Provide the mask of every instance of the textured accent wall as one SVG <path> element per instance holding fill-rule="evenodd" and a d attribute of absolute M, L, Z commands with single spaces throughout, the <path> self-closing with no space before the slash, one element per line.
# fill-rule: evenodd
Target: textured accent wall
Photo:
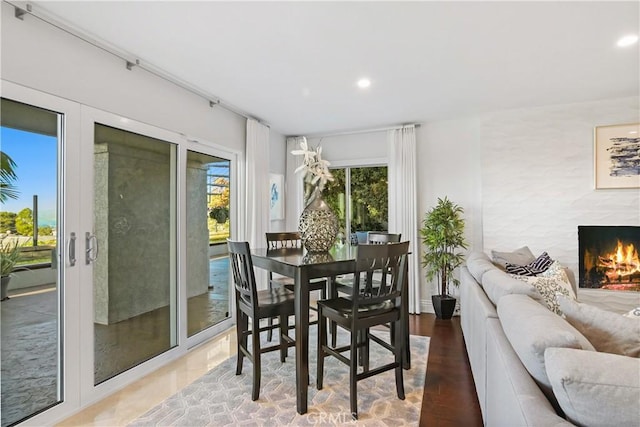
<path fill-rule="evenodd" d="M 593 130 L 594 126 L 640 122 L 640 107 L 638 96 L 600 101 L 498 112 L 481 116 L 482 172 L 482 216 L 484 249 L 488 251 L 492 249 L 510 250 L 527 244 L 536 255 L 544 251 L 576 272 L 578 264 L 577 225 L 640 225 L 640 189 L 612 190 L 594 190 Z"/>

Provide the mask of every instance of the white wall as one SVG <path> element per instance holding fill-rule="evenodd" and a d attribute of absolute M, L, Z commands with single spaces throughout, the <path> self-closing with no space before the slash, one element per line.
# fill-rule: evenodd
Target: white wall
<path fill-rule="evenodd" d="M 160 78 L 138 67 L 128 70 L 124 61 L 27 14 L 22 21 L 14 17 L 14 8 L 3 2 L 2 9 L 0 77 L 5 80 L 159 127 L 184 134 L 200 141 L 204 141 L 244 153 L 246 137 L 246 118 L 217 106 L 211 108 L 207 100 Z M 284 172 L 284 149 L 274 149 L 270 159 L 274 170 Z M 284 136 L 271 131 L 270 139 L 275 141 L 279 148 Z"/>
<path fill-rule="evenodd" d="M 527 244 L 536 255 L 545 251 L 578 274 L 578 250 L 577 225 L 640 225 L 640 189 L 594 190 L 594 151 L 593 130 L 594 126 L 640 122 L 640 109 L 638 96 L 600 101 L 498 112 L 481 116 L 482 158 L 482 218 L 485 249 L 511 250 Z"/>
<path fill-rule="evenodd" d="M 637 189 L 625 190 L 593 190 L 593 128 L 600 125 L 635 122 L 640 121 L 640 106 L 638 96 L 592 102 L 503 111 L 453 120 L 423 123 L 417 130 L 418 188 L 418 204 L 421 217 L 437 202 L 437 198 L 446 196 L 465 209 L 466 231 L 469 250 L 513 249 L 526 244 L 537 254 L 545 251 L 577 272 L 577 226 L 584 224 L 617 224 L 640 225 L 640 193 Z M 322 138 L 323 153 L 328 160 L 338 164 L 358 163 L 360 159 L 386 158 L 386 131 Z M 432 311 L 430 296 L 435 287 L 421 276 L 423 311 Z M 309 138 L 314 147 L 321 138 Z"/>

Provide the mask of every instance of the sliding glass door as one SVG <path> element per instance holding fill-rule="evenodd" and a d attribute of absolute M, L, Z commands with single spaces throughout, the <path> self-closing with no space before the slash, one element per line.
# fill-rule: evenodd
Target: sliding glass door
<path fill-rule="evenodd" d="M 230 318 L 230 288 L 229 262 L 226 239 L 230 237 L 230 160 L 190 150 L 187 150 L 186 181 L 186 213 L 187 217 L 186 232 L 186 266 L 187 308 L 187 336 L 190 337 Z"/>
<path fill-rule="evenodd" d="M 388 231 L 388 183 L 386 166 L 374 166 L 372 167 L 356 167 L 336 168 L 331 170 L 334 180 L 329 182 L 325 191 L 325 199 L 338 216 L 341 230 L 345 235 L 360 234 L 360 241 L 367 231 Z"/>
<path fill-rule="evenodd" d="M 83 236 L 87 252 L 85 262 L 93 264 L 94 370 L 94 383 L 98 384 L 166 351 L 177 344 L 176 323 L 176 145 L 169 142 L 118 128 L 96 123 L 94 135 L 94 229 Z"/>
<path fill-rule="evenodd" d="M 72 131 L 66 126 L 74 120 L 66 116 L 78 112 L 69 104 L 4 81 L 0 121 L 0 253 L 2 271 L 0 349 L 1 427 L 14 425 L 49 410 L 57 411 L 69 401 L 68 387 L 74 383 L 73 374 L 66 370 L 78 360 L 69 348 L 73 348 L 74 340 L 66 335 L 69 316 L 77 314 L 69 303 L 73 300 L 70 296 L 77 284 L 71 259 L 73 250 L 69 231 L 77 226 L 74 205 L 68 194 L 77 190 L 75 183 L 66 179 L 74 170 L 74 155 L 78 153 Z"/>

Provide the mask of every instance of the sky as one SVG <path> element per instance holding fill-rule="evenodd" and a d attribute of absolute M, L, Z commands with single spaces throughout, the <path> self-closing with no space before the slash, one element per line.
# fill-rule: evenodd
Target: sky
<path fill-rule="evenodd" d="M 25 208 L 33 208 L 33 195 L 38 195 L 38 210 L 39 214 L 38 225 L 42 226 L 47 225 L 56 226 L 57 152 L 57 138 L 55 137 L 18 130 L 5 127 L 0 127 L 0 149 L 11 157 L 17 165 L 15 171 L 18 178 L 14 184 L 20 192 L 18 200 L 10 199 L 0 205 L 0 211 L 17 212 Z"/>

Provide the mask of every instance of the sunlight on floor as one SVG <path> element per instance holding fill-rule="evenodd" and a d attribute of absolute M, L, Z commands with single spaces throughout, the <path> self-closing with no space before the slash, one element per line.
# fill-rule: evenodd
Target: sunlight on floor
<path fill-rule="evenodd" d="M 58 424 L 56 426 L 122 426 L 126 425 L 194 381 L 236 353 L 236 347 L 235 328 L 230 328 L 228 331 L 192 350 L 186 355 L 172 362 L 106 398 Z"/>

